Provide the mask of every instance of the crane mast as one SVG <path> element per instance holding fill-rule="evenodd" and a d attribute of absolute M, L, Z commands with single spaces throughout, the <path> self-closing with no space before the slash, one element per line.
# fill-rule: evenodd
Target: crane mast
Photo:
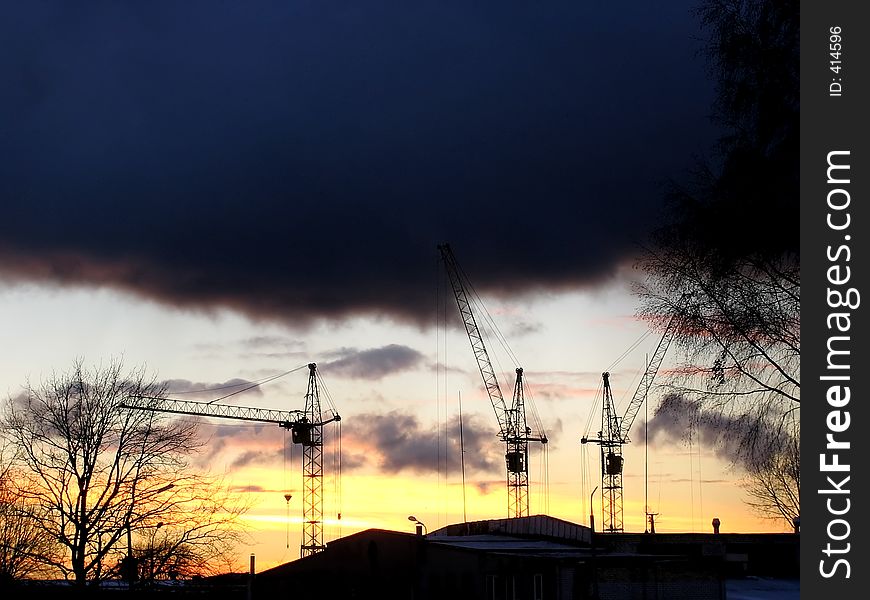
<path fill-rule="evenodd" d="M 527 424 L 523 389 L 523 368 L 517 368 L 512 404 L 509 409 L 504 399 L 480 330 L 477 324 L 465 286 L 462 272 L 449 244 L 441 244 L 438 248 L 449 278 L 452 290 L 483 381 L 499 425 L 499 437 L 506 445 L 505 459 L 506 463 L 508 496 L 508 517 L 523 517 L 529 515 L 528 480 L 528 444 L 531 440 L 547 444 L 546 435 L 533 436 Z"/>
<path fill-rule="evenodd" d="M 620 532 L 624 531 L 623 518 L 623 488 L 622 477 L 624 460 L 622 452 L 623 443 L 620 434 L 620 420 L 616 412 L 609 380 L 610 374 L 605 371 L 602 375 L 603 383 L 603 392 L 601 428 L 599 432 L 599 439 L 594 440 L 582 439 L 583 444 L 589 441 L 598 442 L 600 449 L 600 457 L 602 472 L 602 496 L 604 515 L 602 531 L 609 533 Z"/>
<path fill-rule="evenodd" d="M 276 424 L 280 427 L 291 431 L 292 443 L 303 445 L 303 533 L 300 554 L 304 557 L 324 550 L 322 521 L 323 509 L 323 484 L 322 461 L 323 425 L 342 419 L 336 412 L 324 421 L 321 409 L 315 363 L 310 363 L 308 383 L 304 411 L 282 411 L 145 396 L 140 397 L 131 403 L 121 404 L 122 408 L 174 414 L 201 416 Z"/>
<path fill-rule="evenodd" d="M 528 444 L 530 431 L 527 425 L 524 404 L 523 379 L 523 368 L 516 368 L 516 375 L 513 399 L 513 405 L 509 413 L 509 419 L 512 425 L 512 429 L 506 440 L 506 466 L 508 482 L 508 514 L 515 517 L 529 516 L 528 479 Z"/>
<path fill-rule="evenodd" d="M 621 418 L 617 414 L 610 385 L 610 373 L 606 372 L 602 374 L 603 392 L 601 430 L 597 439 L 582 437 L 580 443 L 585 444 L 591 442 L 599 444 L 602 475 L 602 496 L 604 515 L 603 531 L 610 533 L 624 532 L 623 507 L 623 445 L 630 442 L 628 434 L 638 413 L 646 398 L 676 331 L 676 314 L 670 319 L 648 364 L 630 402 Z"/>
<path fill-rule="evenodd" d="M 307 429 L 308 435 L 303 437 L 301 442 L 303 446 L 303 487 L 304 491 L 303 530 L 301 553 L 303 557 L 316 553 L 324 549 L 322 521 L 323 509 L 322 444 L 323 440 L 322 429 L 322 417 L 318 386 L 316 376 L 316 365 L 312 362 L 309 366 L 310 371 L 307 391 L 305 397 L 305 418 L 310 425 Z"/>

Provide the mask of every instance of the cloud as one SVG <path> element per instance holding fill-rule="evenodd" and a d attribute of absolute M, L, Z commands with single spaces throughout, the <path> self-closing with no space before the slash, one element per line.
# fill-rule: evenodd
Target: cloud
<path fill-rule="evenodd" d="M 276 358 L 280 359 L 291 358 L 305 358 L 307 354 L 305 342 L 297 339 L 284 336 L 255 336 L 229 342 L 200 342 L 193 345 L 193 349 L 208 356 L 239 356 L 243 358 Z"/>
<path fill-rule="evenodd" d="M 283 459 L 284 453 L 283 448 L 280 447 L 272 450 L 247 450 L 238 455 L 232 462 L 229 467 L 230 470 L 240 469 L 251 465 L 260 466 L 272 464 L 276 464 Z"/>
<path fill-rule="evenodd" d="M 343 441 L 345 448 L 350 448 L 352 455 L 368 457 L 367 465 L 376 467 L 379 471 L 391 474 L 408 471 L 420 474 L 436 473 L 445 469 L 455 473 L 461 469 L 459 422 L 456 416 L 443 431 L 434 425 L 427 427 L 421 424 L 416 415 L 398 411 L 385 414 L 373 414 L 357 415 L 344 426 Z M 504 468 L 504 445 L 497 437 L 495 428 L 489 425 L 490 420 L 478 415 L 464 415 L 463 420 L 463 439 L 465 450 L 466 473 L 500 473 Z M 344 467 L 349 467 L 343 459 Z M 357 461 L 358 466 L 364 466 Z"/>
<path fill-rule="evenodd" d="M 700 443 L 705 448 L 713 449 L 716 455 L 737 465 L 747 467 L 766 459 L 772 449 L 781 442 L 783 434 L 776 427 L 773 420 L 760 419 L 758 415 L 751 413 L 729 414 L 703 407 L 701 403 L 676 393 L 666 395 L 648 423 L 649 440 L 652 445 L 677 441 Z M 638 443 L 644 443 L 644 428 L 642 420 L 634 429 Z"/>
<path fill-rule="evenodd" d="M 1 71 L 7 75 L 0 110 L 7 117 L 0 142 L 0 275 L 5 281 L 113 288 L 174 307 L 209 311 L 223 309 L 299 325 L 362 314 L 420 323 L 431 323 L 435 244 L 449 240 L 479 291 L 512 296 L 598 284 L 633 256 L 660 210 L 661 182 L 684 171 L 692 156 L 709 147 L 717 134 L 708 117 L 714 90 L 698 52 L 700 31 L 688 0 L 654 8 L 638 0 L 611 6 L 555 0 L 543 10 L 526 2 L 460 3 L 371 1 L 360 6 L 270 1 L 253 10 L 232 3 L 182 2 L 159 9 L 139 4 L 97 3 L 75 12 L 44 3 L 17 3 L 3 12 Z"/>
<path fill-rule="evenodd" d="M 505 487 L 507 483 L 503 480 L 490 480 L 486 481 L 479 481 L 472 483 L 481 495 L 487 495 L 491 493 L 502 491 Z"/>
<path fill-rule="evenodd" d="M 701 479 L 699 480 L 687 478 L 677 478 L 673 479 L 669 479 L 665 480 L 669 483 L 673 483 L 710 484 L 726 484 L 733 485 L 734 481 L 733 480 L 719 479 Z"/>
<path fill-rule="evenodd" d="M 253 349 L 272 349 L 276 347 L 294 351 L 298 351 L 304 349 L 306 345 L 304 341 L 284 336 L 254 336 L 241 340 L 241 345 Z"/>
<path fill-rule="evenodd" d="M 391 344 L 382 347 L 363 350 L 343 348 L 324 355 L 337 357 L 333 360 L 318 364 L 320 369 L 331 374 L 357 379 L 378 380 L 389 375 L 412 369 L 418 366 L 424 358 L 421 353 L 409 347 L 395 344 Z"/>
<path fill-rule="evenodd" d="M 244 349 L 242 356 L 248 358 L 276 358 L 280 359 L 289 358 L 298 358 L 302 359 L 307 356 L 306 343 L 300 340 L 284 336 L 256 336 L 241 340 L 240 344 Z"/>
<path fill-rule="evenodd" d="M 533 322 L 527 321 L 519 321 L 511 325 L 507 337 L 513 339 L 541 331 L 543 327 L 542 323 L 538 321 Z"/>
<path fill-rule="evenodd" d="M 276 425 L 233 422 L 229 420 L 225 422 L 201 422 L 197 428 L 199 437 L 204 440 L 203 451 L 194 459 L 197 466 L 207 468 L 213 466 L 219 457 L 226 456 L 230 462 L 230 469 L 254 463 L 256 459 L 262 460 L 264 464 L 279 464 L 283 457 L 283 440 L 286 434 Z"/>
<path fill-rule="evenodd" d="M 261 486 L 257 485 L 246 485 L 244 486 L 234 486 L 230 488 L 232 492 L 243 493 L 285 493 L 285 490 L 271 489 L 265 488 Z"/>
<path fill-rule="evenodd" d="M 246 379 L 234 378 L 221 383 L 213 382 L 195 382 L 185 379 L 173 379 L 161 381 L 160 385 L 166 387 L 166 395 L 171 396 L 178 396 L 184 400 L 207 399 L 211 400 L 229 394 L 240 391 L 256 384 Z M 262 396 L 262 390 L 257 386 L 236 395 L 240 396 L 245 395 Z"/>
<path fill-rule="evenodd" d="M 429 363 L 426 367 L 429 371 L 437 373 L 462 374 L 466 375 L 470 372 L 465 369 L 459 367 L 448 365 L 442 362 L 437 362 L 433 363 Z"/>

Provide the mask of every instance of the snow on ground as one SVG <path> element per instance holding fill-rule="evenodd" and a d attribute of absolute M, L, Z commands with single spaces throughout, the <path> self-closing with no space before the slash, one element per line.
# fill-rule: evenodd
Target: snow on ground
<path fill-rule="evenodd" d="M 726 600 L 799 600 L 800 580 L 792 580 L 749 577 L 744 579 L 730 579 L 726 581 Z"/>

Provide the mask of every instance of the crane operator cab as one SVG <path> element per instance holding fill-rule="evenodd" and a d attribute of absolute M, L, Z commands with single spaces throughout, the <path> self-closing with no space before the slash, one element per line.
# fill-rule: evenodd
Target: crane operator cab
<path fill-rule="evenodd" d="M 508 471 L 512 473 L 521 473 L 526 472 L 525 456 L 523 452 L 517 451 L 507 452 L 505 456 Z"/>
<path fill-rule="evenodd" d="M 302 418 L 300 421 L 293 423 L 291 430 L 292 440 L 293 444 L 300 444 L 306 446 L 312 446 L 312 430 L 313 426 L 306 418 Z"/>
<path fill-rule="evenodd" d="M 618 475 L 622 473 L 624 460 L 622 456 L 620 456 L 613 452 L 609 452 L 606 456 L 605 470 L 607 475 Z"/>

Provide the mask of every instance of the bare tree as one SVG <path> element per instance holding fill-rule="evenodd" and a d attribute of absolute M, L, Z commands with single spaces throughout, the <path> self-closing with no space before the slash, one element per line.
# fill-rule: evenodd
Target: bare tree
<path fill-rule="evenodd" d="M 643 267 L 652 275 L 640 290 L 644 303 L 642 315 L 652 322 L 661 322 L 662 315 L 674 316 L 675 334 L 674 342 L 682 351 L 682 367 L 672 371 L 668 382 L 673 391 L 684 396 L 703 400 L 707 408 L 715 408 L 732 416 L 751 415 L 760 423 L 771 425 L 774 420 L 782 421 L 776 428 L 784 428 L 800 404 L 800 281 L 799 266 L 793 257 L 771 258 L 751 256 L 739 261 L 731 261 L 727 269 L 721 270 L 715 266 L 715 258 L 707 256 L 687 245 L 673 245 L 648 254 Z M 753 444 L 765 441 L 764 436 L 754 436 L 749 441 Z"/>
<path fill-rule="evenodd" d="M 0 586 L 6 586 L 20 580 L 48 574 L 46 561 L 57 555 L 58 547 L 51 538 L 46 538 L 38 525 L 40 516 L 38 507 L 27 504 L 13 483 L 18 475 L 14 469 L 8 453 L 0 450 Z"/>
<path fill-rule="evenodd" d="M 798 3 L 794 0 L 705 0 L 697 12 L 710 37 L 706 55 L 717 84 L 715 115 L 724 132 L 716 160 L 696 166 L 693 182 L 671 185 L 668 195 L 670 212 L 664 225 L 658 228 L 639 265 L 648 276 L 637 288 L 642 301 L 641 316 L 658 325 L 673 317 L 676 329 L 675 345 L 682 350 L 682 362 L 666 381 L 676 396 L 698 402 L 703 416 L 714 421 L 724 415 L 739 455 L 734 457 L 761 484 L 748 487 L 756 503 L 765 492 L 774 507 L 786 496 L 796 499 L 799 481 L 786 477 L 779 482 L 791 489 L 777 491 L 764 478 L 766 472 L 800 458 L 782 453 L 799 436 L 800 350 L 799 163 L 799 44 Z"/>
<path fill-rule="evenodd" d="M 172 501 L 185 509 L 163 513 L 161 520 L 140 529 L 133 545 L 133 555 L 137 560 L 140 580 L 147 582 L 169 579 L 178 579 L 217 574 L 224 571 L 227 564 L 233 563 L 232 552 L 236 543 L 243 539 L 244 531 L 238 527 L 238 516 L 248 509 L 248 504 L 228 490 L 221 478 L 208 478 L 200 475 L 196 485 L 175 486 L 172 490 Z"/>
<path fill-rule="evenodd" d="M 212 533 L 230 526 L 244 508 L 225 506 L 226 513 L 215 510 L 193 513 L 208 504 L 213 488 L 199 475 L 188 470 L 188 456 L 199 448 L 194 423 L 168 419 L 160 413 L 122 409 L 121 405 L 136 398 L 161 396 L 162 390 L 142 367 L 126 373 L 120 360 L 113 360 L 109 365 L 88 369 L 78 360 L 67 373 L 54 373 L 38 385 L 27 384 L 24 393 L 8 402 L 2 424 L 7 435 L 21 450 L 22 475 L 16 488 L 27 503 L 42 509 L 36 524 L 45 537 L 56 540 L 64 550 L 64 558 L 49 558 L 49 564 L 80 586 L 116 575 L 115 563 L 126 553 L 127 533 L 146 531 L 162 521 Z"/>
<path fill-rule="evenodd" d="M 785 521 L 790 527 L 800 511 L 800 420 L 794 415 L 776 415 L 771 411 L 763 420 L 751 413 L 733 413 L 710 405 L 697 397 L 693 398 L 672 392 L 663 398 L 649 424 L 651 436 L 683 440 L 687 443 L 698 442 L 707 448 L 713 449 L 719 457 L 729 460 L 742 476 L 742 484 L 748 495 L 747 504 L 763 517 Z"/>
<path fill-rule="evenodd" d="M 798 431 L 781 436 L 773 452 L 757 459 L 748 465 L 744 486 L 751 499 L 747 503 L 761 515 L 776 520 L 782 519 L 791 525 L 800 515 L 800 436 Z"/>
<path fill-rule="evenodd" d="M 687 236 L 667 239 L 644 257 L 643 266 L 650 276 L 639 290 L 643 303 L 641 315 L 656 325 L 672 315 L 675 320 L 675 344 L 681 351 L 677 366 L 662 379 L 671 393 L 700 403 L 699 418 L 722 429 L 723 434 L 740 443 L 730 443 L 732 460 L 746 472 L 752 505 L 768 515 L 772 506 L 789 524 L 799 510 L 799 478 L 792 466 L 799 465 L 800 455 L 790 452 L 799 437 L 800 375 L 800 270 L 798 257 L 792 254 L 768 255 L 759 252 L 723 260 L 716 247 L 709 247 L 706 240 Z"/>

